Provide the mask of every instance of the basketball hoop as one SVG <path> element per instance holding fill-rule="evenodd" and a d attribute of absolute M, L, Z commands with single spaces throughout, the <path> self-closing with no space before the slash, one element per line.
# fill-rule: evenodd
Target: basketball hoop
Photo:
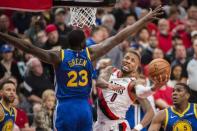
<path fill-rule="evenodd" d="M 86 27 L 91 27 L 95 25 L 96 25 L 96 14 L 97 8 L 91 7 L 80 7 L 76 6 L 78 7 L 70 7 L 71 18 L 70 19 L 70 24 L 73 26 L 81 28 Z"/>

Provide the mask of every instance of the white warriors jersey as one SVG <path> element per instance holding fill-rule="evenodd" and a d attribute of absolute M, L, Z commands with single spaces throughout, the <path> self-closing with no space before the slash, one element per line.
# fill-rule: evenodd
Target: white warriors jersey
<path fill-rule="evenodd" d="M 115 70 L 111 75 L 109 81 L 111 83 L 116 85 L 120 85 L 126 88 L 123 89 L 114 91 L 115 90 L 107 89 L 102 89 L 101 95 L 99 97 L 98 104 L 99 106 L 97 114 L 98 114 L 98 120 L 113 120 L 124 119 L 126 115 L 126 113 L 132 103 L 133 103 L 134 95 L 133 96 L 131 90 L 129 87 L 132 81 L 136 79 L 134 78 L 130 78 L 126 77 L 124 78 L 120 78 L 118 77 L 121 71 L 119 70 Z"/>

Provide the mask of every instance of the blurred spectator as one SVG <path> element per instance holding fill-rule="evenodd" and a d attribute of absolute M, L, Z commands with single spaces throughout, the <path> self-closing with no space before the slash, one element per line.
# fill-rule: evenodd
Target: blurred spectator
<path fill-rule="evenodd" d="M 31 58 L 27 63 L 27 66 L 24 78 L 24 87 L 26 90 L 26 94 L 25 94 L 31 102 L 36 103 L 36 102 L 41 103 L 41 96 L 43 92 L 47 89 L 52 89 L 54 87 L 52 82 L 50 81 L 49 76 L 46 75 L 46 72 L 44 72 L 43 67 L 39 59 L 35 58 Z"/>
<path fill-rule="evenodd" d="M 189 62 L 187 66 L 188 80 L 188 84 L 191 90 L 190 102 L 195 103 L 197 103 L 197 39 L 195 39 L 193 43 L 194 55 L 193 57 Z"/>
<path fill-rule="evenodd" d="M 21 77 L 17 64 L 18 63 L 14 60 L 13 55 L 14 47 L 11 46 L 7 44 L 5 44 L 1 46 L 0 51 L 2 55 L 2 59 L 0 63 L 0 78 L 7 78 L 11 76 L 12 76 L 16 77 L 19 83 L 21 83 L 23 80 L 22 75 Z"/>
<path fill-rule="evenodd" d="M 125 22 L 127 16 L 132 13 L 131 6 L 132 2 L 131 4 L 131 0 L 120 0 L 118 8 L 115 8 L 112 12 L 113 16 L 114 14 L 115 20 L 116 22 L 114 27 L 116 31 L 117 30 L 121 27 L 120 26 Z"/>
<path fill-rule="evenodd" d="M 166 5 L 164 6 L 164 10 L 167 16 L 169 17 L 173 17 L 173 18 L 177 17 L 179 19 L 184 19 L 187 15 L 185 8 L 184 8 L 181 6 L 180 6 L 179 2 L 180 4 L 180 0 L 176 1 L 178 0 L 172 1 L 174 0 L 170 1 L 172 2 L 171 5 Z"/>
<path fill-rule="evenodd" d="M 146 26 L 148 30 L 151 35 L 155 35 L 157 31 L 157 26 L 154 22 L 153 24 L 154 20 L 153 22 L 150 22 L 146 24 Z M 149 10 L 145 9 L 142 9 L 139 19 L 140 19 L 149 13 Z"/>
<path fill-rule="evenodd" d="M 164 109 L 172 105 L 173 104 L 172 99 L 171 95 L 172 97 L 173 88 L 165 85 L 163 86 L 158 90 L 155 92 L 154 96 L 156 107 L 158 107 L 160 109 Z"/>
<path fill-rule="evenodd" d="M 175 5 L 171 5 L 173 6 L 170 6 L 169 10 L 169 14 L 168 18 L 170 26 L 170 31 L 171 31 L 177 26 L 183 24 L 183 21 L 182 23 L 179 17 L 180 13 L 179 8 Z"/>
<path fill-rule="evenodd" d="M 172 38 L 172 47 L 166 54 L 166 58 L 167 56 L 168 61 L 172 62 L 175 58 L 175 50 L 176 46 L 180 44 L 181 45 L 183 45 L 183 41 L 179 35 L 174 35 Z"/>
<path fill-rule="evenodd" d="M 183 72 L 182 74 L 183 70 L 182 65 L 178 64 L 176 65 L 174 65 L 171 69 L 171 74 L 170 79 L 167 84 L 168 86 L 173 87 L 177 84 L 175 83 L 180 83 L 182 79 L 182 76 Z"/>
<path fill-rule="evenodd" d="M 38 47 L 40 48 L 44 48 L 45 44 L 46 44 L 47 40 L 48 39 L 45 31 L 44 30 L 40 30 L 42 31 L 37 32 L 35 42 L 34 44 Z"/>
<path fill-rule="evenodd" d="M 150 6 L 150 0 L 138 0 L 138 4 L 140 7 L 148 9 Z"/>
<path fill-rule="evenodd" d="M 0 32 L 9 33 L 7 34 L 14 36 L 18 36 L 16 34 L 9 31 L 10 22 L 8 16 L 7 16 L 4 14 L 0 14 Z M 0 47 L 4 44 L 6 43 L 2 40 L 0 40 Z"/>
<path fill-rule="evenodd" d="M 146 47 L 146 49 L 142 51 L 141 56 L 141 62 L 143 65 L 147 65 L 153 58 L 152 59 L 154 49 L 158 47 L 158 41 L 156 36 L 155 35 L 151 35 L 153 36 L 150 36 L 149 41 L 149 45 L 147 49 Z"/>
<path fill-rule="evenodd" d="M 48 38 L 46 42 L 44 47 L 43 48 L 48 50 L 53 48 L 56 47 L 60 49 L 61 48 L 65 49 L 70 47 L 68 41 L 67 37 L 65 36 L 59 36 L 57 29 L 57 27 L 53 24 L 49 24 L 45 29 L 46 35 L 47 33 L 47 38 Z"/>
<path fill-rule="evenodd" d="M 197 5 L 192 5 L 188 10 L 188 19 L 192 19 L 197 20 Z"/>
<path fill-rule="evenodd" d="M 121 44 L 115 47 L 111 50 L 105 55 L 106 58 L 110 58 L 112 62 L 112 66 L 115 66 L 117 68 L 121 68 L 121 60 L 123 59 L 123 55 L 126 50 L 130 48 L 130 44 L 128 40 L 124 40 Z"/>
<path fill-rule="evenodd" d="M 54 13 L 55 17 L 55 24 L 57 28 L 58 32 L 60 36 L 64 36 L 64 38 L 66 34 L 67 35 L 71 30 L 72 32 L 72 28 L 65 24 L 66 14 L 66 12 L 64 8 L 57 8 Z"/>
<path fill-rule="evenodd" d="M 50 89 L 46 90 L 45 90 L 42 95 L 42 105 L 41 110 L 38 111 L 35 115 L 35 120 L 34 118 L 36 129 L 36 131 L 52 131 L 53 127 L 53 113 L 55 105 L 55 92 L 52 90 L 48 90 Z"/>
<path fill-rule="evenodd" d="M 161 58 L 162 60 L 164 58 L 164 54 L 162 50 L 159 48 L 155 48 L 153 51 L 153 57 L 152 55 L 153 59 Z"/>
<path fill-rule="evenodd" d="M 162 5 L 162 1 L 160 0 L 150 0 L 150 7 L 154 9 L 155 8 L 160 5 Z"/>
<path fill-rule="evenodd" d="M 192 45 L 193 46 L 187 49 L 187 53 L 189 58 L 193 57 L 194 53 L 194 50 L 193 45 Z M 194 42 L 197 38 L 197 30 L 193 31 L 192 31 L 191 35 L 191 39 L 192 43 L 193 44 Z"/>
<path fill-rule="evenodd" d="M 92 45 L 100 43 L 102 41 L 108 37 L 109 37 L 109 33 L 106 27 L 104 26 L 98 26 L 94 28 L 93 28 L 91 33 L 91 37 L 89 37 L 86 41 L 86 46 L 88 47 Z"/>
<path fill-rule="evenodd" d="M 160 19 L 158 23 L 158 31 L 157 36 L 159 43 L 159 47 L 164 51 L 162 52 L 167 53 L 172 47 L 172 42 L 171 44 L 172 40 L 172 36 L 170 32 L 170 26 L 168 20 L 164 19 Z"/>
<path fill-rule="evenodd" d="M 96 14 L 96 23 L 98 26 L 102 24 L 101 20 L 103 16 L 103 15 L 107 14 L 105 13 L 105 9 L 101 8 L 98 8 Z"/>
<path fill-rule="evenodd" d="M 196 29 L 197 31 L 197 21 L 193 19 L 189 19 L 185 21 L 185 25 L 179 25 L 174 28 L 172 32 L 174 33 L 172 34 L 180 34 L 178 35 L 182 38 L 184 46 L 187 48 L 190 48 L 191 46 L 191 32 L 195 31 Z"/>
<path fill-rule="evenodd" d="M 175 65 L 180 64 L 182 66 L 183 70 L 183 79 L 187 80 L 186 79 L 187 77 L 187 73 L 186 69 L 188 62 L 186 51 L 186 47 L 185 49 L 184 45 L 180 44 L 178 45 L 176 45 L 175 50 L 175 59 L 172 61 L 171 66 L 172 67 Z"/>
<path fill-rule="evenodd" d="M 5 33 L 6 31 L 7 33 L 10 25 L 9 19 L 5 14 L 1 14 L 3 15 L 0 15 L 0 31 Z"/>
<path fill-rule="evenodd" d="M 102 16 L 101 21 L 101 25 L 102 25 L 106 26 L 109 31 L 110 36 L 112 36 L 116 34 L 117 33 L 115 29 L 114 30 L 115 21 L 115 17 L 111 14 L 106 14 Z"/>
<path fill-rule="evenodd" d="M 21 12 L 17 11 L 19 12 L 15 12 L 13 15 L 13 19 L 12 17 L 13 21 L 13 23 L 16 28 L 17 28 L 18 32 L 19 33 L 23 34 L 25 30 L 27 30 L 29 27 L 32 15 L 30 14 L 32 13 L 28 13 L 20 11 Z"/>
<path fill-rule="evenodd" d="M 24 129 L 27 128 L 25 129 L 29 128 L 29 122 L 26 112 L 18 107 L 19 101 L 19 99 L 18 95 L 17 95 L 14 101 L 14 104 L 13 102 L 15 109 L 16 107 L 17 114 L 15 123 L 20 129 Z"/>
<path fill-rule="evenodd" d="M 137 14 L 131 13 L 127 15 L 126 18 L 125 22 L 120 26 L 119 30 L 120 30 L 130 25 L 134 24 L 137 20 L 138 19 L 136 15 Z"/>
<path fill-rule="evenodd" d="M 149 48 L 150 44 L 149 46 L 149 39 L 150 35 L 147 29 L 148 28 L 143 28 L 139 31 L 138 36 L 138 41 L 139 45 L 143 48 L 141 49 L 144 50 L 148 48 Z"/>
<path fill-rule="evenodd" d="M 30 40 L 34 43 L 37 37 L 36 34 L 42 30 L 44 30 L 45 26 L 46 26 L 46 22 L 42 16 L 40 15 L 36 15 L 31 17 L 31 21 L 29 27 L 25 32 L 25 34 L 29 39 L 30 37 Z"/>

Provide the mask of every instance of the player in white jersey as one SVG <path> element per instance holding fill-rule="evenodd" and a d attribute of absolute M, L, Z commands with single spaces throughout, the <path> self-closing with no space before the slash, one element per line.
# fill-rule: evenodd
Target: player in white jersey
<path fill-rule="evenodd" d="M 154 114 L 153 110 L 149 102 L 146 98 L 141 98 L 137 97 L 135 88 L 136 86 L 140 81 L 136 80 L 136 74 L 137 70 L 140 65 L 140 55 L 136 52 L 133 50 L 128 50 L 124 56 L 123 60 L 122 61 L 122 65 L 121 70 L 116 69 L 113 67 L 108 67 L 102 71 L 101 72 L 97 81 L 97 86 L 100 87 L 106 87 L 111 83 L 116 85 L 120 85 L 124 87 L 124 89 L 116 90 L 117 91 L 108 90 L 107 88 L 103 89 L 102 90 L 100 97 L 99 95 L 98 106 L 98 112 L 97 110 L 98 117 L 97 121 L 94 126 L 94 131 L 129 131 L 131 130 L 128 123 L 125 119 L 127 110 L 128 110 L 131 104 L 135 102 L 136 98 L 146 112 L 145 116 L 144 117 L 140 123 L 133 129 L 134 131 L 138 130 L 142 130 L 141 129 L 149 124 Z"/>

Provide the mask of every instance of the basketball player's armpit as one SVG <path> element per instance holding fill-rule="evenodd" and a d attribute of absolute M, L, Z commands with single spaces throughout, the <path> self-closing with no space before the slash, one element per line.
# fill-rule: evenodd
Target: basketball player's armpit
<path fill-rule="evenodd" d="M 100 74 L 96 82 L 96 86 L 102 88 L 108 88 L 108 87 L 110 83 L 108 82 L 110 77 L 112 73 L 112 71 L 114 67 L 110 66 L 106 67 L 105 69 L 101 70 Z"/>
<path fill-rule="evenodd" d="M 147 98 L 138 98 L 138 100 L 143 109 L 145 113 L 145 115 L 140 123 L 144 126 L 142 127 L 145 127 L 150 124 L 151 121 L 154 115 L 154 112 L 152 107 L 150 103 Z"/>

